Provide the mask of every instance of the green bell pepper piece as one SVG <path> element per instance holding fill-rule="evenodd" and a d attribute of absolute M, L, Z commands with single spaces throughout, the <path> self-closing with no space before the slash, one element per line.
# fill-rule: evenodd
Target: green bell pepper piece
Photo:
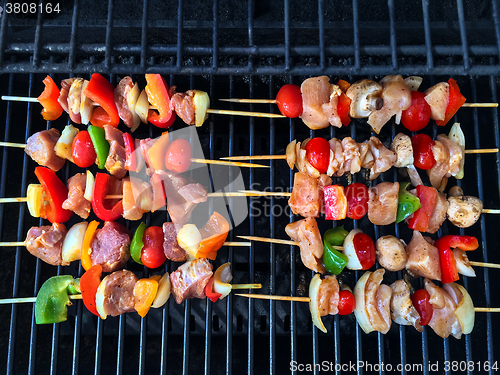
<path fill-rule="evenodd" d="M 69 298 L 68 293 L 69 289 L 75 288 L 75 281 L 71 275 L 61 275 L 49 278 L 41 287 L 38 293 L 35 304 L 35 314 L 36 324 L 48 324 L 66 321 L 67 317 L 67 306 L 72 304 Z"/>
<path fill-rule="evenodd" d="M 341 226 L 326 231 L 323 237 L 324 246 L 323 259 L 322 257 L 323 263 L 327 271 L 332 274 L 337 275 L 341 273 L 348 261 L 347 256 L 334 249 L 334 246 L 342 246 L 344 241 L 348 234 L 348 232 Z"/>
<path fill-rule="evenodd" d="M 397 214 L 396 223 L 399 223 L 419 209 L 421 205 L 419 198 L 413 195 L 407 191 L 408 187 L 411 185 L 409 182 L 400 183 L 398 201 L 398 207 Z"/>
<path fill-rule="evenodd" d="M 104 129 L 93 125 L 88 125 L 88 131 L 96 153 L 98 165 L 98 168 L 105 169 L 105 165 L 109 152 L 110 146 L 108 142 L 105 138 L 105 133 Z"/>
<path fill-rule="evenodd" d="M 68 285 L 68 294 L 72 295 L 76 295 L 81 293 L 80 286 L 80 278 L 78 278 L 73 280 L 73 283 L 70 283 L 69 287 Z"/>
<path fill-rule="evenodd" d="M 142 261 L 141 260 L 141 252 L 144 245 L 143 242 L 143 236 L 146 229 L 146 225 L 143 221 L 138 227 L 132 239 L 130 247 L 130 251 L 132 259 L 137 263 L 143 265 Z"/>

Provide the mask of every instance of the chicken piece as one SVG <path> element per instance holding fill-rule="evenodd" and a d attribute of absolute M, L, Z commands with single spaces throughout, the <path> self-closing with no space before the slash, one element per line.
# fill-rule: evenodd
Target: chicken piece
<path fill-rule="evenodd" d="M 124 270 L 117 271 L 107 276 L 101 281 L 96 294 L 96 303 L 98 306 L 98 310 L 104 309 L 104 318 L 108 315 L 117 316 L 127 312 L 131 312 L 135 311 L 135 300 L 133 291 L 138 279 L 132 271 Z"/>
<path fill-rule="evenodd" d="M 63 224 L 55 223 L 50 226 L 33 227 L 28 231 L 25 243 L 28 251 L 33 255 L 48 264 L 56 266 L 61 265 L 65 266 L 70 264 L 62 260 L 62 245 L 67 232 L 66 228 Z"/>
<path fill-rule="evenodd" d="M 127 177 L 123 179 L 123 212 L 122 216 L 127 220 L 140 220 L 145 212 L 149 211 L 151 207 L 152 197 L 152 192 L 149 184 L 143 183 L 140 179 L 133 177 Z"/>
<path fill-rule="evenodd" d="M 342 140 L 342 146 L 345 158 L 344 162 L 343 167 L 346 172 L 354 173 L 358 173 L 361 169 L 361 165 L 360 152 L 358 144 L 350 137 L 347 137 Z"/>
<path fill-rule="evenodd" d="M 402 112 L 410 107 L 411 103 L 411 92 L 404 82 L 402 76 L 398 75 L 391 75 L 383 78 L 380 83 L 383 87 L 382 95 L 383 101 L 383 106 L 380 110 L 374 111 L 370 114 L 367 122 L 372 128 L 375 133 L 379 134 L 383 126 L 394 116 L 396 116 L 396 124 L 399 124 Z"/>
<path fill-rule="evenodd" d="M 398 168 L 405 167 L 413 165 L 414 161 L 413 153 L 413 149 L 411 141 L 411 138 L 403 133 L 398 133 L 394 138 L 390 146 L 390 150 L 394 152 L 396 156 L 396 160 L 394 166 Z"/>
<path fill-rule="evenodd" d="M 374 330 L 384 333 L 387 333 L 391 325 L 390 308 L 390 302 L 392 291 L 387 285 L 381 285 L 385 271 L 384 269 L 378 269 L 369 276 L 365 286 L 365 308 L 371 324 Z"/>
<path fill-rule="evenodd" d="M 337 109 L 338 101 L 339 97 L 342 93 L 341 89 L 336 85 L 331 85 L 332 90 L 329 102 L 322 104 L 321 108 L 327 117 L 328 121 L 329 121 L 330 125 L 340 128 L 342 127 L 342 123 L 339 115 L 338 114 Z"/>
<path fill-rule="evenodd" d="M 109 142 L 110 146 L 109 153 L 105 163 L 105 167 L 109 172 L 112 175 L 121 180 L 126 174 L 125 164 L 126 160 L 126 154 L 124 145 L 123 134 L 120 130 L 110 125 L 104 125 L 103 127 L 105 131 L 105 139 Z"/>
<path fill-rule="evenodd" d="M 333 274 L 332 276 L 326 275 L 321 281 L 319 286 L 317 299 L 318 303 L 318 310 L 320 316 L 332 315 L 336 315 L 338 313 L 339 293 L 339 285 L 337 279 Z"/>
<path fill-rule="evenodd" d="M 431 185 L 435 188 L 441 191 L 444 190 L 446 183 L 445 177 L 449 170 L 449 165 L 450 155 L 447 148 L 440 141 L 436 141 L 432 149 L 432 150 L 436 164 L 432 168 L 427 171 Z M 444 187 L 441 186 L 444 184 Z"/>
<path fill-rule="evenodd" d="M 403 280 L 398 280 L 389 286 L 392 290 L 391 303 L 391 317 L 394 322 L 401 325 L 413 325 L 418 332 L 422 332 L 423 328 L 420 324 L 420 316 L 419 314 L 413 305 L 410 295 L 410 289 L 407 283 Z"/>
<path fill-rule="evenodd" d="M 81 100 L 81 95 L 78 99 L 76 98 L 70 98 L 70 91 L 73 84 L 78 78 L 69 78 L 61 81 L 61 86 L 60 95 L 58 101 L 66 113 L 68 113 L 72 122 L 79 124 L 81 123 L 81 115 L 78 113 L 74 113 L 71 108 L 70 103 L 75 100 Z M 77 95 L 82 90 L 78 91 L 73 90 L 73 95 Z"/>
<path fill-rule="evenodd" d="M 439 251 L 435 246 L 424 238 L 420 232 L 414 230 L 412 238 L 408 245 L 406 246 L 406 250 L 408 257 L 406 264 L 406 268 L 412 275 L 426 277 L 435 280 L 441 280 L 441 272 L 439 256 Z"/>
<path fill-rule="evenodd" d="M 177 241 L 177 234 L 174 223 L 170 222 L 165 222 L 163 225 L 164 241 L 163 243 L 164 253 L 167 259 L 177 262 L 185 261 L 188 257 L 188 255 L 184 249 L 180 247 Z"/>
<path fill-rule="evenodd" d="M 146 166 L 146 172 L 148 176 L 152 176 L 155 171 L 152 167 L 150 162 L 148 153 L 149 149 L 153 146 L 156 141 L 156 139 L 147 138 L 145 139 L 141 139 L 140 142 L 140 149 L 142 157 L 145 162 Z"/>
<path fill-rule="evenodd" d="M 383 334 L 386 334 L 389 330 L 391 326 L 392 321 L 391 316 L 390 305 L 392 293 L 392 289 L 388 286 L 383 284 L 381 284 L 377 293 L 377 308 L 380 316 L 386 324 L 386 329 L 379 331 Z"/>
<path fill-rule="evenodd" d="M 84 195 L 86 187 L 86 174 L 82 173 L 77 173 L 68 180 L 68 197 L 63 203 L 61 208 L 72 211 L 82 218 L 87 219 L 90 213 L 91 207 L 91 202 L 85 199 Z"/>
<path fill-rule="evenodd" d="M 449 154 L 449 167 L 448 172 L 444 177 L 449 177 L 457 175 L 460 170 L 462 158 L 464 155 L 462 150 L 458 144 L 451 140 L 444 134 L 437 135 L 437 140 L 441 142 L 447 150 Z"/>
<path fill-rule="evenodd" d="M 344 152 L 341 141 L 333 137 L 329 142 L 331 151 L 331 156 L 329 168 L 327 174 L 331 176 L 333 175 L 339 177 L 343 175 L 345 170 L 344 165 L 345 159 Z M 333 159 L 332 156 L 332 151 L 333 153 Z"/>
<path fill-rule="evenodd" d="M 323 244 L 316 220 L 309 216 L 308 218 L 300 220 L 296 222 L 288 224 L 285 228 L 287 235 L 291 237 L 294 241 L 299 242 L 300 253 L 303 264 L 308 268 L 316 272 L 323 273 L 325 272 L 322 262 L 323 248 Z"/>
<path fill-rule="evenodd" d="M 318 180 L 309 176 L 306 174 L 298 172 L 294 177 L 294 184 L 290 199 L 289 199 L 288 203 L 293 213 L 306 217 L 318 217 L 320 210 L 320 204 L 318 186 Z"/>
<path fill-rule="evenodd" d="M 94 235 L 91 245 L 91 256 L 92 265 L 101 264 L 104 272 L 112 272 L 116 270 L 121 269 L 130 258 L 130 233 L 126 227 L 116 222 L 106 221 L 102 229 L 98 229 Z"/>
<path fill-rule="evenodd" d="M 68 94 L 68 111 L 73 113 L 76 115 L 80 115 L 80 106 L 82 93 L 82 89 L 84 81 L 84 78 L 75 78 L 70 87 Z"/>
<path fill-rule="evenodd" d="M 428 228 L 427 232 L 432 234 L 437 232 L 442 224 L 446 220 L 449 203 L 444 193 L 437 192 L 435 204 L 429 220 Z"/>
<path fill-rule="evenodd" d="M 471 196 L 462 196 L 458 197 L 448 197 L 449 206 L 447 210 L 448 219 L 452 224 L 461 228 L 466 228 L 471 226 L 476 223 L 482 213 L 483 207 L 482 201 L 479 198 Z"/>
<path fill-rule="evenodd" d="M 429 325 L 437 335 L 443 338 L 447 338 L 451 335 L 458 339 L 460 338 L 462 333 L 459 322 L 455 316 L 455 312 L 457 305 L 446 291 L 441 288 L 442 296 L 444 300 L 444 307 L 439 308 L 434 304 L 433 307 L 434 311 Z M 430 280 L 426 280 L 425 286 L 426 290 L 430 284 L 434 284 Z"/>
<path fill-rule="evenodd" d="M 361 143 L 358 144 L 360 151 L 361 168 L 370 169 L 373 167 L 374 162 L 374 158 L 370 148 L 370 146 L 366 140 L 365 142 Z"/>
<path fill-rule="evenodd" d="M 323 110 L 322 105 L 330 102 L 330 97 L 332 93 L 332 87 L 327 76 L 321 76 L 319 77 L 312 77 L 303 81 L 301 88 L 303 111 L 301 115 L 299 116 L 308 127 L 313 130 L 328 127 L 330 124 L 328 116 Z"/>
<path fill-rule="evenodd" d="M 205 298 L 204 288 L 213 274 L 212 269 L 212 265 L 206 258 L 200 258 L 185 263 L 179 267 L 176 271 L 172 272 L 170 276 L 172 292 L 176 302 L 178 305 L 188 298 Z"/>
<path fill-rule="evenodd" d="M 398 204 L 399 184 L 398 182 L 393 183 L 387 182 L 383 182 L 369 189 L 368 212 L 368 217 L 371 223 L 377 225 L 387 225 L 396 221 Z"/>
<path fill-rule="evenodd" d="M 55 171 L 59 170 L 64 166 L 65 160 L 56 155 L 54 147 L 60 136 L 59 130 L 52 128 L 51 129 L 38 132 L 28 138 L 25 150 L 26 154 L 30 156 L 36 163 L 42 166 L 45 166 Z"/>
<path fill-rule="evenodd" d="M 445 303 L 443 291 L 431 281 L 427 278 L 425 278 L 424 281 L 424 287 L 427 292 L 428 292 L 430 297 L 429 302 L 433 307 L 437 309 L 441 309 L 445 307 Z"/>
<path fill-rule="evenodd" d="M 428 89 L 424 92 L 425 96 L 424 99 L 429 105 L 431 109 L 431 119 L 441 121 L 445 119 L 446 110 L 448 102 L 449 94 L 449 84 L 445 82 L 441 82 Z"/>
<path fill-rule="evenodd" d="M 378 83 L 368 79 L 364 79 L 354 83 L 346 90 L 346 95 L 351 99 L 350 112 L 350 118 L 367 118 L 374 110 L 380 110 L 383 106 L 383 100 L 381 96 L 382 95 L 383 87 Z"/>
<path fill-rule="evenodd" d="M 370 180 L 375 179 L 379 174 L 388 170 L 395 164 L 396 160 L 396 154 L 392 151 L 386 148 L 383 144 L 378 138 L 374 137 L 370 137 L 368 144 L 374 159 L 374 163 L 370 171 Z"/>
<path fill-rule="evenodd" d="M 195 117 L 194 100 L 193 102 L 194 95 L 194 91 L 190 90 L 185 93 L 175 93 L 171 98 L 170 107 L 174 109 L 176 113 L 186 124 L 191 125 L 195 125 Z"/>
<path fill-rule="evenodd" d="M 375 244 L 377 259 L 380 265 L 384 268 L 389 271 L 399 271 L 405 268 L 406 263 L 407 259 L 407 254 L 403 245 L 402 241 L 395 237 L 390 235 L 379 237 Z"/>
<path fill-rule="evenodd" d="M 132 78 L 129 76 L 122 78 L 114 90 L 114 99 L 118 112 L 119 116 L 128 128 L 132 128 L 133 122 L 133 115 L 129 108 L 127 97 L 128 93 L 133 89 L 134 85 Z"/>

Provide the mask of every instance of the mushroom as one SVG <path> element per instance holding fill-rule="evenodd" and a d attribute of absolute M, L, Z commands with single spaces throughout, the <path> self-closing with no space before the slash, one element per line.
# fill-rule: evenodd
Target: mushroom
<path fill-rule="evenodd" d="M 409 136 L 402 133 L 398 133 L 394 138 L 390 146 L 390 150 L 396 154 L 396 163 L 393 165 L 398 168 L 405 167 L 414 164 L 413 149 L 411 139 Z"/>
<path fill-rule="evenodd" d="M 383 100 L 381 96 L 383 89 L 382 85 L 374 81 L 368 79 L 364 79 L 351 85 L 345 94 L 351 99 L 350 113 L 350 117 L 355 118 L 366 118 L 375 110 L 380 110 L 383 106 Z"/>
<path fill-rule="evenodd" d="M 387 270 L 392 271 L 399 271 L 405 268 L 406 262 L 408 257 L 402 242 L 397 238 L 391 235 L 387 235 L 379 238 L 375 243 L 377 259 L 380 265 Z"/>
<path fill-rule="evenodd" d="M 448 218 L 451 223 L 458 227 L 465 228 L 472 226 L 479 218 L 482 212 L 483 206 L 481 200 L 476 197 L 470 196 L 450 196 L 448 199 L 449 203 L 449 207 L 447 211 Z"/>

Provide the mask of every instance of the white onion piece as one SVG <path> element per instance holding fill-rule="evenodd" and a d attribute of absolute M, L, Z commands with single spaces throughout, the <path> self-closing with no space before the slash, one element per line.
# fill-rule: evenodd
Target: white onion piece
<path fill-rule="evenodd" d="M 416 76 L 411 76 L 404 79 L 404 82 L 411 92 L 412 91 L 418 91 L 419 88 L 423 80 L 422 77 Z"/>
<path fill-rule="evenodd" d="M 474 326 L 475 318 L 475 314 L 473 302 L 469 294 L 466 289 L 462 286 L 456 283 L 452 283 L 462 294 L 462 300 L 458 304 L 458 306 L 455 311 L 455 315 L 460 324 L 461 329 L 463 334 L 468 334 L 472 332 Z M 452 286 L 448 284 L 444 284 L 442 288 L 449 292 L 449 288 L 452 288 Z"/>
<path fill-rule="evenodd" d="M 107 314 L 105 311 L 104 305 L 105 297 L 104 293 L 108 276 L 106 276 L 101 282 L 97 290 L 95 298 L 96 302 L 96 309 L 101 319 L 105 319 L 107 318 Z"/>
<path fill-rule="evenodd" d="M 133 132 L 137 129 L 141 122 L 141 118 L 137 112 L 136 111 L 136 107 L 139 97 L 141 93 L 138 84 L 136 83 L 132 89 L 127 93 L 127 103 L 128 107 L 132 114 L 133 118 L 131 129 L 132 133 Z"/>
<path fill-rule="evenodd" d="M 204 122 L 208 117 L 207 111 L 210 107 L 210 100 L 208 95 L 206 92 L 199 90 L 189 90 L 194 92 L 193 102 L 194 106 L 195 114 L 195 126 L 198 127 L 202 126 Z"/>
<path fill-rule="evenodd" d="M 296 140 L 294 140 L 288 144 L 286 148 L 286 159 L 289 166 L 292 170 L 294 169 L 296 157 L 295 148 L 296 144 Z"/>
<path fill-rule="evenodd" d="M 375 330 L 374 329 L 371 323 L 365 307 L 366 303 L 365 296 L 365 290 L 366 284 L 372 272 L 366 271 L 363 275 L 358 281 L 355 286 L 354 290 L 354 294 L 356 305 L 354 311 L 355 316 L 358 323 L 365 333 L 369 333 Z"/>
<path fill-rule="evenodd" d="M 73 80 L 73 81 L 68 92 L 68 109 L 75 114 L 80 114 L 81 95 L 83 91 L 83 86 L 84 82 L 83 78 L 77 78 Z"/>
<path fill-rule="evenodd" d="M 83 221 L 72 226 L 68 231 L 64 239 L 62 247 L 62 258 L 63 262 L 71 263 L 73 261 L 81 259 L 81 247 L 82 249 L 85 234 L 88 224 L 87 222 Z"/>
<path fill-rule="evenodd" d="M 94 107 L 92 100 L 85 96 L 84 93 L 89 83 L 89 80 L 85 80 L 82 87 L 81 100 L 80 105 L 80 109 L 81 123 L 85 125 L 87 125 L 90 121 L 90 119 L 92 115 Z"/>
<path fill-rule="evenodd" d="M 45 210 L 43 209 L 44 203 L 44 190 L 41 184 L 29 184 L 27 190 L 27 201 L 28 209 L 32 217 L 40 217 L 42 212 Z"/>
<path fill-rule="evenodd" d="M 202 241 L 202 237 L 200 232 L 197 227 L 193 224 L 185 224 L 177 234 L 177 239 L 178 243 L 188 254 L 189 260 L 194 260 L 197 251 L 200 243 Z"/>
<path fill-rule="evenodd" d="M 232 286 L 228 283 L 232 280 L 232 276 L 230 268 L 230 264 L 229 262 L 220 266 L 216 271 L 214 275 L 213 291 L 222 295 L 218 298 L 221 299 L 225 298 L 231 292 Z"/>
<path fill-rule="evenodd" d="M 470 263 L 465 251 L 458 249 L 454 249 L 453 252 L 456 262 L 457 270 L 459 274 L 470 277 L 474 277 L 477 275 L 476 274 Z"/>
<path fill-rule="evenodd" d="M 91 202 L 93 198 L 94 184 L 94 177 L 92 173 L 88 170 L 86 172 L 86 185 L 84 195 L 84 197 L 86 200 Z"/>
<path fill-rule="evenodd" d="M 138 98 L 134 109 L 137 114 L 140 118 L 140 119 L 143 123 L 147 123 L 148 121 L 147 120 L 149 108 L 149 103 L 146 91 L 144 89 L 139 96 Z"/>
<path fill-rule="evenodd" d="M 322 321 L 320 313 L 318 308 L 319 304 L 318 297 L 319 288 L 321 284 L 322 280 L 319 274 L 315 274 L 310 283 L 309 290 L 309 297 L 310 299 L 309 306 L 313 323 L 316 327 L 322 331 L 322 332 L 327 333 L 327 330 Z"/>
<path fill-rule="evenodd" d="M 79 130 L 71 125 L 67 125 L 62 132 L 60 137 L 56 143 L 54 148 L 56 155 L 66 160 L 73 161 L 72 154 L 72 144 L 75 137 L 79 132 Z"/>
<path fill-rule="evenodd" d="M 413 186 L 423 185 L 423 183 L 420 176 L 418 172 L 413 164 L 407 166 L 407 171 L 410 178 L 410 180 Z"/>
<path fill-rule="evenodd" d="M 169 275 L 167 271 L 161 278 L 158 282 L 158 286 L 157 293 L 155 297 L 151 306 L 151 307 L 155 308 L 159 308 L 163 306 L 168 300 L 170 296 L 171 289 L 171 285 Z"/>
<path fill-rule="evenodd" d="M 329 165 L 326 173 L 328 176 L 332 176 L 335 172 L 333 168 L 334 161 L 335 159 L 335 155 L 334 151 L 330 148 L 330 154 Z"/>
<path fill-rule="evenodd" d="M 353 270 L 361 270 L 362 266 L 357 256 L 353 242 L 353 239 L 355 235 L 363 231 L 359 229 L 354 229 L 349 232 L 347 237 L 345 238 L 343 246 L 345 247 L 343 253 L 348 257 L 348 261 L 346 265 L 347 268 Z"/>
<path fill-rule="evenodd" d="M 462 155 L 460 163 L 460 168 L 458 172 L 454 177 L 457 179 L 463 179 L 464 175 L 465 150 L 465 136 L 461 128 L 459 123 L 455 123 L 452 127 L 449 134 L 449 139 L 457 143 L 461 150 Z"/>

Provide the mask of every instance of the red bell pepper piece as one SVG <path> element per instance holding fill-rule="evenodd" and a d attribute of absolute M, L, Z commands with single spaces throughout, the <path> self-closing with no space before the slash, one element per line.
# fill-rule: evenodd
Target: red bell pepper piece
<path fill-rule="evenodd" d="M 466 99 L 461 93 L 459 87 L 454 79 L 450 78 L 448 81 L 449 87 L 449 95 L 448 102 L 445 114 L 445 119 L 441 121 L 436 121 L 437 126 L 443 126 L 447 124 L 455 114 L 461 106 L 465 103 Z"/>
<path fill-rule="evenodd" d="M 325 218 L 328 220 L 341 220 L 346 218 L 347 212 L 347 199 L 345 195 L 343 186 L 337 185 L 331 185 L 323 187 L 325 210 Z"/>
<path fill-rule="evenodd" d="M 442 277 L 441 280 L 444 283 L 448 283 L 453 282 L 459 279 L 456 263 L 452 248 L 458 248 L 461 250 L 473 250 L 477 249 L 479 245 L 477 239 L 472 236 L 446 235 L 437 240 L 434 245 L 438 248 L 439 252 Z"/>
<path fill-rule="evenodd" d="M 170 100 L 171 96 L 169 92 L 169 88 L 162 76 L 158 74 L 146 74 L 145 76 L 147 83 L 145 88 L 150 104 L 158 110 L 159 114 L 153 110 L 149 110 L 148 115 L 148 121 L 159 128 L 169 128 L 174 123 L 176 116 L 174 111 L 170 105 Z"/>
<path fill-rule="evenodd" d="M 337 108 L 337 112 L 340 118 L 342 123 L 344 126 L 348 126 L 351 120 L 349 113 L 350 113 L 350 108 L 351 100 L 346 94 L 342 93 L 339 97 L 338 99 Z"/>
<path fill-rule="evenodd" d="M 213 289 L 214 277 L 212 276 L 209 280 L 204 289 L 205 294 L 211 301 L 215 303 L 221 296 L 222 294 L 214 292 Z"/>
<path fill-rule="evenodd" d="M 119 200 L 115 205 L 111 207 L 107 202 L 112 201 L 105 198 L 108 192 L 111 179 L 112 176 L 104 173 L 97 173 L 95 180 L 93 197 L 92 202 L 92 207 L 94 212 L 99 219 L 105 221 L 113 221 L 117 219 L 121 216 L 123 212 L 123 208 L 122 199 Z"/>
<path fill-rule="evenodd" d="M 428 230 L 428 226 L 431 215 L 433 211 L 437 196 L 436 190 L 434 188 L 421 185 L 418 185 L 416 189 L 417 191 L 417 197 L 420 199 L 421 207 L 409 218 L 408 223 L 409 228 L 415 230 L 422 232 L 426 232 Z"/>
<path fill-rule="evenodd" d="M 151 176 L 150 181 L 152 187 L 153 197 L 152 202 L 151 213 L 161 209 L 166 206 L 166 199 L 165 192 L 161 177 L 155 173 Z"/>
<path fill-rule="evenodd" d="M 45 88 L 41 95 L 36 99 L 42 104 L 43 108 L 41 112 L 43 118 L 47 121 L 51 121 L 55 120 L 60 117 L 63 111 L 62 107 L 58 101 L 60 93 L 59 89 L 51 77 L 47 76 L 43 81 Z"/>
<path fill-rule="evenodd" d="M 369 193 L 368 188 L 364 184 L 358 183 L 354 183 L 348 185 L 345 189 L 346 198 L 348 203 L 347 217 L 357 220 L 361 219 L 368 211 L 368 207 Z"/>
<path fill-rule="evenodd" d="M 99 264 L 97 264 L 88 269 L 80 278 L 80 288 L 83 301 L 87 309 L 92 313 L 97 316 L 99 316 L 96 307 L 96 293 L 101 281 L 102 266 Z"/>
<path fill-rule="evenodd" d="M 68 190 L 66 186 L 57 176 L 53 170 L 45 167 L 35 167 L 35 174 L 43 187 L 45 193 L 49 202 L 49 206 L 45 208 L 46 212 L 47 218 L 51 223 L 63 223 L 69 220 L 73 213 L 73 212 L 62 208 L 62 205 L 68 195 Z"/>
<path fill-rule="evenodd" d="M 110 125 L 114 127 L 118 126 L 120 120 L 114 98 L 114 88 L 112 84 L 101 75 L 98 73 L 93 73 L 91 79 L 83 94 L 101 106 L 94 109 L 90 120 L 91 124 L 97 126 L 102 127 L 105 125 Z"/>
<path fill-rule="evenodd" d="M 134 138 L 128 133 L 123 133 L 123 137 L 124 141 L 126 156 L 125 169 L 137 172 L 137 163 L 135 150 L 136 150 Z"/>

